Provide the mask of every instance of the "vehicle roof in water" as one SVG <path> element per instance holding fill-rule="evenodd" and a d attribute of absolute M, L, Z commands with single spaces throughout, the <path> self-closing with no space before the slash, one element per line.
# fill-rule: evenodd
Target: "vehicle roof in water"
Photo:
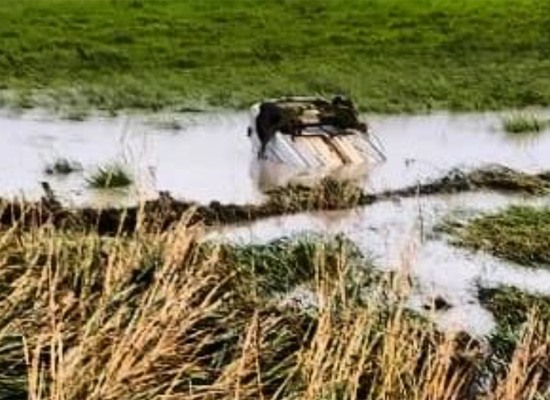
<path fill-rule="evenodd" d="M 310 109 L 325 109 L 332 106 L 331 102 L 323 98 L 317 97 L 287 97 L 271 100 L 270 101 L 285 109 L 293 109 L 297 110 Z"/>
<path fill-rule="evenodd" d="M 318 97 L 282 97 L 284 98 L 274 99 L 266 101 L 276 104 L 290 116 L 297 119 L 306 125 L 319 123 L 321 118 L 327 116 L 333 116 L 341 112 L 334 103 L 324 98 Z M 351 101 L 343 107 L 355 111 L 355 107 Z"/>

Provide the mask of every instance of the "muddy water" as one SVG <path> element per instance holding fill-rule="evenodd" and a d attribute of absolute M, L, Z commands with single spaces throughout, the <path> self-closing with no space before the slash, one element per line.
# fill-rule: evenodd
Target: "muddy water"
<path fill-rule="evenodd" d="M 30 199 L 42 196 L 39 182 L 47 179 L 63 201 L 74 205 L 89 204 L 97 205 L 134 203 L 140 199 L 154 197 L 159 190 L 168 190 L 176 197 L 205 203 L 214 200 L 243 204 L 262 201 L 261 187 L 265 176 L 259 176 L 254 168 L 250 145 L 245 134 L 248 121 L 247 112 L 204 113 L 179 115 L 138 115 L 109 118 L 92 117 L 82 122 L 69 121 L 39 113 L 19 115 L 3 112 L 0 116 L 0 131 L 2 138 L 0 149 L 0 197 L 22 195 Z M 466 114 L 438 113 L 418 116 L 376 116 L 366 117 L 384 145 L 388 158 L 387 162 L 376 167 L 367 175 L 364 185 L 374 190 L 399 187 L 437 176 L 455 167 L 475 167 L 486 163 L 499 162 L 515 168 L 531 171 L 550 167 L 550 131 L 532 136 L 513 137 L 501 131 L 499 113 Z M 137 178 L 137 186 L 127 191 L 95 191 L 88 188 L 84 179 L 98 166 L 114 161 L 126 162 Z M 65 157 L 83 164 L 83 172 L 63 177 L 49 177 L 44 174 L 45 165 L 58 157 Z"/>
<path fill-rule="evenodd" d="M 493 327 L 493 316 L 478 304 L 476 288 L 478 284 L 489 287 L 505 284 L 513 285 L 533 293 L 550 293 L 550 270 L 529 270 L 482 253 L 476 253 L 449 245 L 448 238 L 433 228 L 445 218 L 452 217 L 466 220 L 486 211 L 491 211 L 514 204 L 550 205 L 550 198 L 529 199 L 492 193 L 469 193 L 450 196 L 438 196 L 383 202 L 367 207 L 345 212 L 310 213 L 267 219 L 250 224 L 238 226 L 229 226 L 211 233 L 210 239 L 243 243 L 254 242 L 266 242 L 285 235 L 289 236 L 305 232 L 332 234 L 343 233 L 357 244 L 365 254 L 370 255 L 377 267 L 386 270 L 404 270 L 414 278 L 417 284 L 410 300 L 411 307 L 421 310 L 424 305 L 430 304 L 437 295 L 447 300 L 453 307 L 447 311 L 435 313 L 434 318 L 447 329 L 465 329 L 476 335 L 486 335 Z"/>

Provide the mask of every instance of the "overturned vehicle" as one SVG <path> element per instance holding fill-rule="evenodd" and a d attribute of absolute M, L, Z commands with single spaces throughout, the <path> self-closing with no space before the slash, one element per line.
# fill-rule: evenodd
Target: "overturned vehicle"
<path fill-rule="evenodd" d="M 311 178 L 329 174 L 341 174 L 346 178 L 350 178 L 349 174 L 366 173 L 369 167 L 385 159 L 380 144 L 370 131 L 366 123 L 359 120 L 358 112 L 351 101 L 337 95 L 331 100 L 315 97 L 290 97 L 266 101 L 253 105 L 251 109 L 251 117 L 248 135 L 252 141 L 252 146 L 259 164 L 255 168 L 259 170 L 262 179 L 267 179 L 266 185 L 270 186 L 285 183 L 298 176 Z"/>

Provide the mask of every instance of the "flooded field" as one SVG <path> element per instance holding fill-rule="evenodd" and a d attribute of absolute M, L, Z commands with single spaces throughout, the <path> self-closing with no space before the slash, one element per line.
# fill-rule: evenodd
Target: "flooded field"
<path fill-rule="evenodd" d="M 438 297 L 445 299 L 452 307 L 435 315 L 437 320 L 448 328 L 464 329 L 477 334 L 487 334 L 493 327 L 492 317 L 479 304 L 477 298 L 477 286 L 494 287 L 503 284 L 512 285 L 532 293 L 550 293 L 550 270 L 531 270 L 496 258 L 481 252 L 477 253 L 450 245 L 446 236 L 437 229 L 439 223 L 450 217 L 465 221 L 484 212 L 497 210 L 510 205 L 528 204 L 537 206 L 550 205 L 550 197 L 531 199 L 492 193 L 468 193 L 459 195 L 423 197 L 398 201 L 389 201 L 354 210 L 333 212 L 309 213 L 267 219 L 250 224 L 226 227 L 210 234 L 212 240 L 229 240 L 239 243 L 266 243 L 284 235 L 289 236 L 304 233 L 312 233 L 333 235 L 342 233 L 356 243 L 365 254 L 371 257 L 376 266 L 384 270 L 403 271 L 409 274 L 416 280 L 415 291 L 411 299 L 411 306 L 420 309 Z"/>
<path fill-rule="evenodd" d="M 173 197 L 207 204 L 212 201 L 240 204 L 260 203 L 264 197 L 260 188 L 265 184 L 255 170 L 255 159 L 245 133 L 249 117 L 246 113 L 223 112 L 179 115 L 143 115 L 68 121 L 39 114 L 13 115 L 5 113 L 0 118 L 0 125 L 5 139 L 0 149 L 0 196 L 36 199 L 43 195 L 40 182 L 47 180 L 62 202 L 71 206 L 123 206 L 156 197 L 159 191 L 169 191 Z M 329 234 L 343 233 L 352 240 L 383 270 L 406 270 L 418 282 L 409 302 L 412 308 L 423 309 L 435 298 L 443 298 L 452 307 L 435 315 L 438 322 L 450 329 L 465 329 L 477 335 L 487 334 L 494 325 L 491 314 L 480 306 L 477 299 L 477 285 L 489 287 L 507 283 L 534 293 L 550 293 L 550 271 L 529 270 L 482 253 L 475 253 L 449 245 L 447 238 L 437 230 L 437 224 L 449 217 L 464 219 L 513 204 L 550 205 L 549 197 L 530 198 L 486 192 L 456 194 L 382 201 L 370 206 L 344 211 L 300 214 L 265 219 L 252 223 L 214 228 L 209 239 L 243 242 L 266 242 L 281 237 L 306 232 Z M 495 163 L 528 172 L 536 172 L 550 169 L 550 131 L 529 135 L 514 136 L 504 133 L 501 126 L 501 114 L 496 113 L 464 114 L 437 113 L 429 115 L 403 116 L 366 116 L 382 143 L 389 161 L 373 167 L 360 183 L 365 190 L 374 192 L 400 188 L 438 177 L 455 168 L 469 169 Z M 128 164 L 138 183 L 130 190 L 93 190 L 86 185 L 86 178 L 95 168 L 113 161 Z M 82 171 L 60 177 L 47 175 L 44 168 L 60 156 L 83 166 Z"/>
<path fill-rule="evenodd" d="M 155 196 L 158 190 L 169 190 L 174 196 L 204 202 L 217 199 L 226 202 L 244 203 L 256 200 L 262 197 L 252 184 L 249 174 L 250 149 L 245 134 L 247 125 L 243 114 L 227 114 L 201 115 L 182 116 L 181 120 L 170 117 L 127 116 L 114 118 L 92 118 L 81 122 L 69 121 L 34 115 L 16 116 L 3 116 L 0 120 L 0 126 L 5 138 L 0 151 L 0 196 L 12 196 L 23 195 L 30 200 L 43 195 L 39 181 L 48 180 L 62 201 L 77 205 L 124 205 Z M 115 161 L 127 164 L 134 173 L 137 183 L 136 188 L 129 191 L 110 191 L 92 190 L 86 187 L 85 177 L 97 167 Z M 79 163 L 84 167 L 82 172 L 60 177 L 49 177 L 44 174 L 45 165 L 59 157 L 63 157 Z"/>
<path fill-rule="evenodd" d="M 537 400 L 550 399 L 550 70 L 549 44 L 550 0 L 209 0 L 0 0 L 0 400 L 252 400 Z"/>
<path fill-rule="evenodd" d="M 265 176 L 258 176 L 249 142 L 245 136 L 249 117 L 246 113 L 223 112 L 219 113 L 195 113 L 180 115 L 139 115 L 110 118 L 90 118 L 84 121 L 70 121 L 39 114 L 12 115 L 5 113 L 0 116 L 0 128 L 4 136 L 3 144 L 0 148 L 0 197 L 23 196 L 29 200 L 42 196 L 41 181 L 47 180 L 61 200 L 72 205 L 125 205 L 156 196 L 158 190 L 169 191 L 174 197 L 206 203 L 215 200 L 225 203 L 245 204 L 261 202 Z M 502 132 L 500 113 L 466 114 L 438 113 L 429 115 L 405 116 L 365 116 L 384 145 L 388 161 L 372 168 L 361 183 L 369 190 L 395 189 L 439 176 L 456 167 L 472 168 L 490 163 L 498 163 L 529 172 L 550 167 L 550 131 L 529 135 L 514 136 Z M 136 177 L 137 185 L 129 191 L 98 191 L 87 188 L 85 178 L 97 167 L 115 161 L 127 163 Z M 47 165 L 60 156 L 82 164 L 83 171 L 60 177 L 49 177 L 44 172 Z M 271 171 L 270 180 L 278 171 Z"/>

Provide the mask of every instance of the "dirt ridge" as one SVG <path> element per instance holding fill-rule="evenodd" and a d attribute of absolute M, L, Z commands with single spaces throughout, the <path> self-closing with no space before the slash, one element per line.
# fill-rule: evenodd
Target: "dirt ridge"
<path fill-rule="evenodd" d="M 532 195 L 543 195 L 550 192 L 550 172 L 543 172 L 536 174 L 529 174 L 500 165 L 491 165 L 469 171 L 454 169 L 441 177 L 425 183 L 421 183 L 403 188 L 375 193 L 366 193 L 351 182 L 343 182 L 328 178 L 313 187 L 291 186 L 280 188 L 268 193 L 268 200 L 263 203 L 246 205 L 226 204 L 214 201 L 207 205 L 201 205 L 194 202 L 174 199 L 169 192 L 160 192 L 158 198 L 135 206 L 124 208 L 91 208 L 71 209 L 61 204 L 50 191 L 45 188 L 46 196 L 37 202 L 25 202 L 0 199 L 0 228 L 4 229 L 16 225 L 22 228 L 51 224 L 57 228 L 78 229 L 92 229 L 99 234 L 114 234 L 134 231 L 139 228 L 151 231 L 162 231 L 168 229 L 184 217 L 189 218 L 191 223 L 202 223 L 207 226 L 248 222 L 269 217 L 311 211 L 350 209 L 396 198 L 464 192 L 479 190 L 491 190 Z"/>

